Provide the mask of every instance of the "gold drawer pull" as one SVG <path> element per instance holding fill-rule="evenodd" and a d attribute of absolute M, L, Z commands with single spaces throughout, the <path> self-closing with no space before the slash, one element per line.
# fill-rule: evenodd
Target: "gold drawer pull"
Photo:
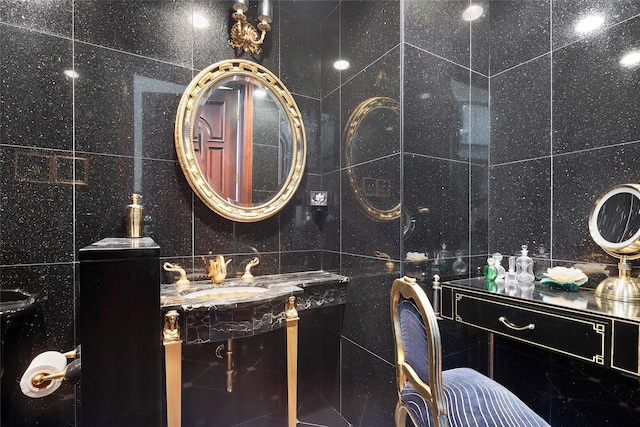
<path fill-rule="evenodd" d="M 528 325 L 520 327 L 516 326 L 510 322 L 503 316 L 499 317 L 498 320 L 506 326 L 511 329 L 520 331 L 530 329 L 528 330 L 532 330 L 535 328 L 535 324 L 532 323 Z"/>

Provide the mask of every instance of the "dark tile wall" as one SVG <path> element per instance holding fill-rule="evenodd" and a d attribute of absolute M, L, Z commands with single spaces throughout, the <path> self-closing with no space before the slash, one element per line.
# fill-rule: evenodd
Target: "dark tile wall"
<path fill-rule="evenodd" d="M 593 243 L 588 230 L 588 216 L 597 197 L 612 185 L 640 180 L 638 157 L 640 134 L 638 126 L 638 67 L 623 67 L 619 62 L 622 56 L 640 44 L 640 5 L 635 1 L 592 1 L 552 0 L 548 1 L 516 2 L 491 1 L 485 18 L 489 18 L 491 117 L 488 250 L 513 255 L 524 243 L 535 251 L 540 244 L 545 246 L 554 264 L 569 265 L 578 262 L 600 262 L 615 266 L 615 260 Z M 611 371 L 582 364 L 568 358 L 500 339 L 496 351 L 496 378 L 519 395 L 554 426 L 636 425 L 638 421 L 637 382 Z M 576 26 L 580 19 L 597 14 L 603 18 L 602 26 L 589 33 L 577 33 Z M 517 378 L 512 375 L 513 369 L 521 373 Z"/>
<path fill-rule="evenodd" d="M 76 344 L 77 250 L 104 237 L 122 234 L 124 209 L 133 190 L 142 192 L 149 234 L 161 245 L 163 258 L 199 268 L 201 255 L 221 252 L 234 258 L 233 269 L 256 248 L 263 254 L 254 274 L 333 268 L 353 277 L 345 308 L 302 321 L 314 337 L 321 331 L 322 341 L 308 341 L 326 350 L 321 361 L 307 354 L 308 363 L 323 365 L 322 390 L 307 388 L 309 398 L 323 397 L 355 425 L 391 424 L 396 395 L 388 301 L 389 284 L 402 272 L 428 278 L 428 265 L 401 264 L 407 251 L 425 252 L 431 258 L 443 248 L 449 270 L 458 250 L 472 275 L 490 252 L 512 253 L 522 244 L 545 245 L 555 261 L 609 260 L 591 243 L 585 220 L 595 197 L 611 185 L 638 180 L 637 70 L 618 67 L 619 55 L 637 43 L 640 8 L 635 0 L 570 0 L 488 1 L 484 16 L 470 24 L 459 19 L 469 0 L 426 1 L 422 0 L 279 2 L 262 54 L 254 58 L 281 77 L 294 96 L 304 117 L 309 148 L 306 173 L 297 196 L 279 215 L 257 224 L 232 223 L 211 212 L 193 195 L 175 158 L 173 143 L 174 112 L 184 87 L 201 68 L 234 55 L 228 46 L 229 2 L 196 0 L 129 2 L 55 0 L 37 3 L 8 0 L 0 3 L 0 220 L 0 286 L 41 292 L 46 298 L 18 354 L 23 367 L 41 350 L 68 350 Z M 381 178 L 389 190 L 386 205 L 404 204 L 402 217 L 380 223 L 367 216 L 353 191 L 346 167 L 342 129 L 358 104 L 376 95 L 396 99 L 402 108 L 397 132 L 370 145 L 366 160 L 353 167 L 358 177 Z M 67 384 L 47 400 L 16 397 L 11 403 L 14 425 L 77 425 L 73 385 Z M 443 322 L 446 367 L 468 365 L 483 370 L 486 360 L 486 336 Z M 225 399 L 220 386 L 202 386 L 208 374 L 220 378 L 195 349 L 187 356 L 194 416 L 205 411 L 207 399 Z M 540 378 L 518 391 L 546 418 L 564 416 L 546 384 Z M 542 352 L 531 375 L 546 371 L 566 387 L 567 361 Z M 576 35 L 572 24 L 588 10 L 606 13 L 604 28 L 592 34 Z M 273 358 L 256 370 L 257 383 L 280 384 L 281 355 L 271 350 Z M 308 211 L 304 192 L 317 188 L 329 191 L 330 203 L 326 213 Z M 255 349 L 276 348 L 280 338 L 276 335 L 245 342 L 244 350 L 253 367 Z M 501 342 L 497 361 L 502 370 L 521 353 L 508 342 Z M 260 410 L 242 416 L 273 410 L 282 395 L 266 386 Z M 205 32 L 191 28 L 187 19 L 196 10 L 213 23 Z M 243 409 L 234 399 L 223 416 L 232 424 Z M 352 67 L 340 73 L 331 66 L 339 58 L 349 59 Z M 395 266 L 389 272 L 380 253 L 388 254 Z M 75 68 L 80 78 L 67 78 L 60 71 Z M 250 374 L 239 385 L 239 390 L 251 390 Z M 501 379 L 509 386 L 514 377 L 506 374 Z M 311 384 L 320 380 L 307 370 Z"/>
<path fill-rule="evenodd" d="M 252 255 L 252 247 L 261 252 L 261 263 L 252 272 L 259 274 L 321 269 L 322 263 L 320 234 L 323 224 L 311 216 L 303 194 L 322 185 L 320 158 L 321 68 L 320 24 L 337 4 L 329 2 L 310 2 L 306 8 L 287 1 L 275 3 L 273 29 L 267 35 L 263 54 L 251 58 L 277 74 L 295 97 L 304 119 L 309 148 L 307 170 L 297 195 L 281 213 L 259 224 L 237 224 L 213 214 L 193 194 L 177 161 L 174 145 L 174 120 L 179 99 L 193 76 L 209 64 L 236 56 L 228 43 L 232 2 L 193 0 L 142 2 L 52 0 L 38 3 L 9 0 L 0 3 L 0 254 L 0 287 L 37 292 L 42 296 L 41 307 L 14 349 L 5 349 L 4 358 L 16 357 L 18 369 L 3 377 L 2 383 L 15 382 L 35 356 L 44 350 L 69 351 L 78 343 L 78 294 L 80 290 L 77 250 L 103 238 L 123 235 L 125 207 L 132 192 L 141 192 L 147 234 L 159 244 L 163 260 L 174 260 L 189 268 L 202 266 L 200 256 L 219 252 L 233 258 L 232 270 Z M 81 426 L 75 408 L 80 398 L 72 384 L 66 383 L 52 395 L 41 399 L 28 399 L 18 390 L 2 396 L 2 425 Z M 270 400 L 272 389 L 265 389 L 264 404 L 238 418 L 238 408 L 230 408 L 233 422 L 260 415 L 281 403 Z M 197 11 L 211 22 L 206 30 L 193 29 L 189 18 Z M 218 392 L 196 387 L 187 391 L 190 399 L 199 390 L 196 406 Z M 270 382 L 279 370 L 259 372 L 256 381 Z M 239 390 L 256 391 L 250 375 L 240 381 Z M 80 76 L 74 79 L 62 73 L 74 69 Z M 252 2 L 249 15 L 254 17 L 258 2 Z M 198 369 L 187 359 L 185 370 Z M 266 349 L 279 343 L 275 337 Z"/>

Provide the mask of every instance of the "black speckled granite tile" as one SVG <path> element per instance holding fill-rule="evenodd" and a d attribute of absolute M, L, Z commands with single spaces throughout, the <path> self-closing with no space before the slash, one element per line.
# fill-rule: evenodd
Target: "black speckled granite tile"
<path fill-rule="evenodd" d="M 491 45 L 491 10 L 489 2 L 484 4 L 489 6 L 484 11 L 483 15 L 476 20 L 471 22 L 470 30 L 471 46 L 471 69 L 485 76 L 490 75 Z"/>
<path fill-rule="evenodd" d="M 73 68 L 72 41 L 0 24 L 2 35 L 0 42 L 0 78 L 3 84 L 2 97 L 2 123 L 0 129 L 0 142 L 6 144 L 67 150 L 72 150 L 73 91 L 73 81 L 63 73 Z"/>
<path fill-rule="evenodd" d="M 434 252 L 439 251 L 443 242 L 451 252 L 461 248 L 468 255 L 469 235 L 469 165 L 464 163 L 413 155 L 404 155 L 404 209 L 415 221 L 415 228 L 411 236 L 405 240 L 405 252 L 426 252 L 429 258 L 433 257 Z"/>
<path fill-rule="evenodd" d="M 321 72 L 321 44 L 323 39 L 319 36 L 321 28 L 320 23 L 300 18 L 286 11 L 281 11 L 280 27 L 281 63 L 286 65 L 282 67 L 280 78 L 291 92 L 309 97 L 320 98 L 321 94 L 320 80 Z"/>
<path fill-rule="evenodd" d="M 137 168 L 140 173 L 143 169 L 143 162 L 135 163 L 134 159 L 126 157 L 95 155 L 84 155 L 89 163 L 87 185 L 76 186 L 76 203 L 75 207 L 76 225 L 75 247 L 79 249 L 107 237 L 125 237 L 125 220 L 126 205 L 131 203 L 130 195 L 135 192 L 133 177 Z M 144 206 L 146 200 L 144 192 L 140 203 Z"/>
<path fill-rule="evenodd" d="M 352 175 L 357 186 L 358 194 L 352 186 L 347 173 L 342 173 L 342 247 L 342 251 L 362 255 L 375 256 L 377 250 L 385 253 L 398 260 L 400 217 L 381 220 L 379 213 L 369 215 L 369 211 L 382 211 L 393 212 L 400 202 L 400 155 L 395 155 L 357 166 L 352 168 Z M 380 236 L 388 237 L 380 240 Z"/>
<path fill-rule="evenodd" d="M 467 160 L 474 164 L 487 166 L 489 162 L 489 152 L 491 144 L 490 102 L 489 78 L 475 73 L 471 73 L 469 94 L 470 104 L 467 106 L 463 106 L 463 126 L 461 132 L 461 138 L 459 152 L 462 160 Z"/>
<path fill-rule="evenodd" d="M 381 272 L 380 274 L 372 274 L 365 277 L 352 277 L 347 288 L 347 305 L 345 311 L 341 335 L 367 349 L 385 360 L 392 362 L 394 358 L 394 347 L 388 302 L 388 298 L 393 280 L 388 275 Z"/>
<path fill-rule="evenodd" d="M 321 92 L 323 97 L 328 95 L 339 87 L 341 83 L 341 71 L 337 71 L 333 66 L 334 62 L 340 59 L 340 8 L 336 8 L 321 25 L 321 32 L 323 39 L 321 46 Z"/>
<path fill-rule="evenodd" d="M 487 253 L 488 236 L 489 206 L 488 186 L 489 174 L 489 167 L 472 165 L 470 170 L 471 176 L 470 180 L 471 184 L 470 229 L 471 238 L 470 249 L 470 254 L 474 255 Z"/>
<path fill-rule="evenodd" d="M 32 2 L 33 1 L 11 0 L 5 0 L 0 5 L 0 22 L 7 23 L 32 30 L 70 38 L 72 33 L 73 19 L 73 0 L 55 0 Z"/>
<path fill-rule="evenodd" d="M 514 1 L 495 0 L 490 2 L 491 34 L 490 44 L 491 48 L 491 72 L 492 76 L 509 68 L 525 62 L 549 51 L 551 30 L 550 19 L 550 0 Z"/>
<path fill-rule="evenodd" d="M 640 182 L 640 143 L 619 146 L 576 153 L 554 157 L 553 220 L 553 259 L 572 259 L 608 263 L 615 263 L 615 259 L 607 255 L 593 242 L 588 229 L 588 219 L 592 208 L 599 196 L 612 186 L 629 182 Z M 584 171 L 599 171 L 590 174 Z"/>
<path fill-rule="evenodd" d="M 2 146 L 0 150 L 0 179 L 2 192 L 0 198 L 0 221 L 3 225 L 0 229 L 0 265 L 15 264 L 27 264 L 49 262 L 73 262 L 73 185 L 69 182 L 57 182 L 56 166 L 73 158 L 70 152 L 22 149 Z"/>
<path fill-rule="evenodd" d="M 354 425 L 367 426 L 390 426 L 394 423 L 393 418 L 394 408 L 397 402 L 397 390 L 395 378 L 395 369 L 392 363 L 385 362 L 361 347 L 348 340 L 342 339 L 342 346 L 343 357 L 342 372 L 342 416 Z M 381 331 L 378 327 L 370 332 L 376 336 Z"/>
<path fill-rule="evenodd" d="M 192 58 L 193 28 L 191 24 L 191 18 L 193 11 L 191 0 L 148 2 L 129 2 L 88 0 L 75 3 L 74 14 L 75 36 L 77 40 L 118 50 L 185 66 L 191 66 Z"/>
<path fill-rule="evenodd" d="M 637 78 L 637 67 L 624 67 L 619 62 L 624 55 L 640 42 L 640 16 L 600 33 L 596 36 L 573 44 L 553 53 L 553 124 L 554 128 L 553 143 L 554 153 L 562 153 L 632 141 L 640 140 L 640 99 L 636 95 L 640 89 L 640 82 Z"/>
<path fill-rule="evenodd" d="M 322 220 L 321 248 L 324 250 L 340 252 L 341 229 L 340 225 L 341 221 L 341 174 L 346 174 L 346 172 L 336 171 L 322 176 L 323 190 L 328 191 L 329 201 L 326 214 Z"/>
<path fill-rule="evenodd" d="M 305 172 L 310 173 L 318 174 L 322 172 L 322 159 L 321 155 L 322 151 L 321 142 L 321 103 L 319 100 L 301 96 L 294 96 L 301 114 L 306 135 L 307 149 Z"/>
<path fill-rule="evenodd" d="M 494 362 L 494 379 L 514 393 L 526 404 L 543 418 L 549 421 L 550 393 L 552 387 L 549 383 L 549 352 L 524 344 L 497 336 L 496 338 Z M 513 374 L 518 371 L 518 375 Z"/>
<path fill-rule="evenodd" d="M 193 0 L 193 14 L 203 16 L 208 22 L 208 26 L 204 28 L 193 28 L 188 30 L 193 33 L 193 68 L 198 71 L 205 68 L 210 64 L 227 59 L 231 59 L 235 57 L 234 50 L 229 42 L 231 26 L 236 22 L 231 18 L 233 2 L 219 1 Z M 273 33 L 268 33 L 267 38 L 273 37 Z"/>
<path fill-rule="evenodd" d="M 552 6 L 553 40 L 553 49 L 557 48 L 586 37 L 590 37 L 608 27 L 619 23 L 636 15 L 640 14 L 640 3 L 634 0 L 553 0 Z M 585 30 L 591 26 L 586 26 L 584 20 L 591 18 L 595 23 L 602 22 L 590 31 Z"/>
<path fill-rule="evenodd" d="M 193 253 L 191 234 L 192 230 L 192 216 L 190 206 L 190 196 L 186 190 L 188 185 L 184 182 L 181 169 L 177 162 L 170 162 L 154 160 L 144 160 L 142 168 L 141 186 L 135 189 L 143 195 L 141 202 L 144 207 L 145 235 L 154 239 L 161 249 L 160 256 L 176 256 Z"/>
<path fill-rule="evenodd" d="M 260 252 L 277 252 L 279 249 L 279 241 L 280 213 L 262 221 L 250 223 L 234 223 L 234 236 L 236 248 L 241 247 L 253 246 Z"/>
<path fill-rule="evenodd" d="M 350 67 L 342 72 L 342 82 L 346 81 L 377 60 L 381 56 L 397 46 L 400 41 L 400 1 L 386 1 L 382 0 L 373 2 L 369 1 L 349 1 L 340 3 L 341 13 L 340 18 L 341 52 L 342 58 L 349 61 Z"/>
<path fill-rule="evenodd" d="M 194 250 L 196 256 L 205 255 L 211 252 L 212 254 L 225 253 L 234 253 L 233 235 L 234 223 L 219 215 L 213 211 L 200 200 L 196 195 L 192 193 L 190 187 L 188 187 L 193 199 L 194 223 L 193 240 L 194 238 Z M 240 252 L 251 251 L 248 248 Z M 185 179 L 184 183 L 188 186 Z"/>
<path fill-rule="evenodd" d="M 77 43 L 75 48 L 76 62 L 76 70 L 81 74 L 75 85 L 76 101 L 76 150 L 141 157 L 152 157 L 172 160 L 176 158 L 173 131 L 173 125 L 178 104 L 186 86 L 191 79 L 191 72 L 186 69 L 135 56 L 83 44 Z"/>
<path fill-rule="evenodd" d="M 342 124 L 340 114 L 340 92 L 336 91 L 327 97 L 323 99 L 320 126 L 321 154 L 321 171 L 326 174 L 337 170 L 341 167 L 342 151 Z"/>
<path fill-rule="evenodd" d="M 341 110 L 343 149 L 345 144 L 345 128 L 348 120 L 358 105 L 374 97 L 385 97 L 399 102 L 400 96 L 400 76 L 399 57 L 400 49 L 395 48 L 352 79 L 341 88 Z M 386 141 L 386 143 L 380 143 L 380 145 L 389 146 L 389 148 L 379 154 L 380 156 L 399 151 L 399 141 Z"/>
<path fill-rule="evenodd" d="M 409 0 L 404 3 L 405 29 L 405 42 L 466 67 L 469 67 L 470 59 L 470 23 L 462 19 L 462 14 L 469 5 L 469 0 L 452 0 L 432 2 L 426 2 L 422 0 Z"/>
<path fill-rule="evenodd" d="M 496 76 L 491 79 L 491 133 L 490 156 L 492 165 L 509 162 L 551 155 L 551 55 L 546 55 Z"/>
<path fill-rule="evenodd" d="M 541 243 L 549 247 L 551 228 L 551 171 L 550 158 L 539 159 L 491 167 L 489 182 L 489 215 L 488 246 L 491 251 L 500 251 L 503 255 L 516 253 L 524 243 L 532 249 Z"/>
<path fill-rule="evenodd" d="M 319 175 L 306 175 L 303 179 L 301 185 L 292 198 L 283 209 L 280 214 L 280 224 L 279 228 L 280 236 L 280 241 L 279 246 L 281 251 L 306 250 L 318 249 L 320 241 L 322 228 L 324 224 L 324 214 L 316 211 L 316 209 L 309 206 L 307 199 L 310 191 L 322 189 L 320 184 L 321 180 Z"/>
<path fill-rule="evenodd" d="M 283 273 L 318 270 L 322 269 L 321 260 L 321 251 L 299 251 L 297 252 L 282 252 L 280 257 L 281 265 L 280 271 Z"/>
<path fill-rule="evenodd" d="M 584 364 L 561 355 L 552 354 L 548 380 L 551 386 L 550 423 L 554 426 L 573 426 L 577 425 L 593 427 L 600 426 L 634 426 L 640 424 L 640 417 L 638 401 L 640 390 L 636 379 L 624 376 L 617 372 L 592 365 Z"/>
<path fill-rule="evenodd" d="M 407 47 L 405 51 L 404 102 L 404 147 L 406 152 L 456 159 L 467 159 L 469 151 L 466 135 L 462 135 L 464 111 L 470 100 L 470 77 L 469 70 L 412 47 Z"/>

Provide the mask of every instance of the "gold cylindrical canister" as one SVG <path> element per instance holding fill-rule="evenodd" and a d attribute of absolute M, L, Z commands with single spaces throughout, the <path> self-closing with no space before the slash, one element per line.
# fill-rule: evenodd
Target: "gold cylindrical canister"
<path fill-rule="evenodd" d="M 127 205 L 126 210 L 126 216 L 125 220 L 126 224 L 126 237 L 143 237 L 143 207 L 137 202 L 143 197 L 138 194 L 131 194 L 132 204 Z"/>

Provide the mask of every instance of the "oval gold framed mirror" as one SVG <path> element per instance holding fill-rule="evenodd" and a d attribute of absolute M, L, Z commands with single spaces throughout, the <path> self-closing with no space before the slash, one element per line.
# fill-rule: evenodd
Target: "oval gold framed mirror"
<path fill-rule="evenodd" d="M 626 302 L 640 302 L 640 279 L 631 276 L 631 267 L 628 261 L 640 258 L 640 184 L 622 184 L 610 188 L 598 198 L 593 207 L 589 219 L 589 230 L 594 241 L 608 254 L 619 259 L 618 269 L 619 273 L 618 277 L 609 277 L 603 280 L 596 288 L 595 293 L 596 297 L 610 300 Z"/>
<path fill-rule="evenodd" d="M 177 156 L 184 174 L 192 189 L 209 208 L 227 219 L 242 222 L 255 222 L 271 217 L 282 209 L 293 196 L 302 179 L 306 160 L 306 137 L 302 117 L 293 97 L 281 81 L 265 67 L 249 61 L 237 59 L 215 63 L 200 72 L 190 83 L 182 96 L 177 113 L 175 127 L 175 141 Z"/>
<path fill-rule="evenodd" d="M 392 195 L 400 190 L 394 189 L 393 184 L 394 180 L 380 175 L 380 169 L 372 170 L 365 165 L 371 165 L 370 160 L 380 157 L 379 147 L 387 147 L 386 140 L 380 140 L 390 137 L 399 138 L 400 114 L 400 106 L 398 101 L 388 97 L 372 97 L 359 104 L 351 114 L 346 124 L 343 138 L 345 146 L 346 169 L 349 181 L 356 198 L 368 216 L 377 221 L 387 221 L 398 219 L 401 214 L 401 205 Z M 357 171 L 355 166 L 363 171 Z"/>

